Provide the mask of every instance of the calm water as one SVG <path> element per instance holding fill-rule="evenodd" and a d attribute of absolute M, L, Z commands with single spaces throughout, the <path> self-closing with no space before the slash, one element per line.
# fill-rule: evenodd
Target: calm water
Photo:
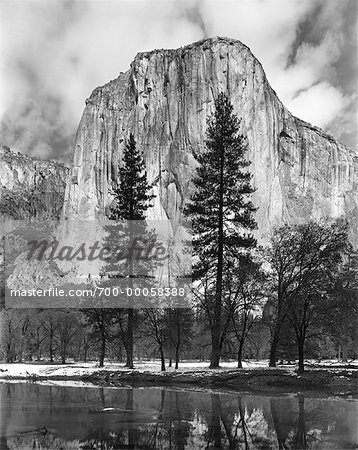
<path fill-rule="evenodd" d="M 48 386 L 29 383 L 0 383 L 0 446 L 1 450 L 17 448 L 22 449 L 117 449 L 127 448 L 154 449 L 203 449 L 208 448 L 237 449 L 349 449 L 358 448 L 358 401 L 331 397 L 315 397 L 298 394 L 274 396 L 216 392 L 212 393 L 166 388 L 111 388 Z"/>

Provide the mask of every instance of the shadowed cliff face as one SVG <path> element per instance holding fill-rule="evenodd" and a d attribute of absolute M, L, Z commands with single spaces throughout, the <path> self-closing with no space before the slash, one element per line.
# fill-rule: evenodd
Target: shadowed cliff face
<path fill-rule="evenodd" d="M 0 147 L 0 217 L 3 219 L 14 219 L 23 220 L 33 218 L 59 219 L 63 205 L 65 188 L 69 169 L 61 163 L 50 161 L 44 161 L 13 152 L 7 147 Z"/>
<path fill-rule="evenodd" d="M 154 182 L 157 196 L 154 207 L 148 212 L 149 218 L 165 218 L 180 220 L 181 210 L 191 191 L 191 180 L 195 167 L 193 153 L 203 151 L 207 116 L 212 112 L 215 98 L 220 91 L 228 92 L 236 113 L 242 118 L 242 131 L 247 135 L 249 146 L 249 158 L 252 162 L 253 184 L 257 188 L 252 201 L 259 207 L 257 214 L 260 238 L 267 236 L 274 226 L 287 222 L 303 221 L 312 218 L 346 216 L 350 222 L 352 240 L 358 244 L 358 155 L 322 131 L 292 116 L 279 100 L 267 81 L 263 68 L 247 47 L 240 42 L 225 38 L 212 38 L 175 50 L 158 50 L 137 55 L 129 70 L 104 86 L 95 89 L 88 100 L 77 132 L 72 169 L 66 189 L 64 213 L 66 217 L 94 218 L 103 215 L 112 198 L 108 192 L 116 175 L 118 161 L 121 160 L 125 142 L 131 131 L 144 152 L 150 182 Z"/>

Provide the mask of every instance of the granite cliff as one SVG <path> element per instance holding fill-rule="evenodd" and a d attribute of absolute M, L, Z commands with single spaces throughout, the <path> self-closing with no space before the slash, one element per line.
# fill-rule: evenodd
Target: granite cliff
<path fill-rule="evenodd" d="M 22 154 L 13 152 L 6 146 L 0 147 L 0 218 L 23 220 L 33 218 L 59 219 L 63 205 L 65 189 L 69 169 L 61 163 L 52 161 L 44 161 L 36 158 L 32 158 Z"/>
<path fill-rule="evenodd" d="M 253 199 L 258 208 L 257 217 L 260 235 L 264 236 L 276 225 L 310 218 L 346 216 L 350 222 L 352 239 L 357 243 L 358 229 L 358 154 L 319 129 L 293 116 L 280 101 L 268 82 L 263 69 L 248 47 L 236 40 L 216 37 L 208 39 L 174 50 L 157 50 L 137 54 L 129 70 L 103 86 L 96 88 L 88 99 L 78 130 L 74 150 L 73 165 L 66 190 L 64 212 L 66 217 L 92 218 L 101 216 L 112 199 L 108 192 L 116 176 L 117 166 L 129 133 L 133 132 L 138 144 L 144 151 L 150 182 L 155 182 L 155 190 L 158 195 L 150 217 L 179 219 L 182 207 L 190 192 L 195 163 L 192 153 L 202 151 L 208 113 L 212 111 L 214 98 L 222 90 L 229 94 L 235 111 L 242 119 L 242 130 L 247 136 L 249 144 L 249 158 L 252 162 L 253 184 L 257 189 Z"/>

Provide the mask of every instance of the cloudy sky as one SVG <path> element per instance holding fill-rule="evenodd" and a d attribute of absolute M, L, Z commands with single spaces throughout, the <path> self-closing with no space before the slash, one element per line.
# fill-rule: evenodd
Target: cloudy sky
<path fill-rule="evenodd" d="M 216 35 L 236 38 L 247 44 L 263 65 L 269 80 L 283 102 L 293 114 L 329 132 L 351 147 L 357 148 L 357 0 L 159 0 L 0 0 L 0 143 L 29 154 L 66 161 L 70 161 L 75 133 L 87 98 L 95 87 L 117 77 L 120 71 L 126 71 L 137 52 L 159 48 L 175 48 L 206 37 Z"/>

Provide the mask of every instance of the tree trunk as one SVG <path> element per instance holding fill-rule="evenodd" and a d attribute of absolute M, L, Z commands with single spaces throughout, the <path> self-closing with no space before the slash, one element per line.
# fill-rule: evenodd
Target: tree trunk
<path fill-rule="evenodd" d="M 214 314 L 211 328 L 212 344 L 212 351 L 211 355 L 210 368 L 214 369 L 219 367 L 221 352 L 221 322 L 222 298 L 223 263 L 224 263 L 223 255 L 224 251 L 224 205 L 224 164 L 225 158 L 224 149 L 222 149 L 220 164 L 219 197 L 218 228 L 218 252 L 215 293 Z"/>
<path fill-rule="evenodd" d="M 129 351 L 127 345 L 127 338 L 126 335 L 124 339 L 123 337 L 123 344 L 125 351 L 126 359 L 126 363 L 124 367 L 128 367 L 129 359 Z"/>
<path fill-rule="evenodd" d="M 304 405 L 305 399 L 303 394 L 298 394 L 298 399 L 299 413 L 297 431 L 296 435 L 294 438 L 294 443 L 295 447 L 293 448 L 302 449 L 307 449 L 308 447 L 307 441 L 306 426 L 305 409 Z"/>
<path fill-rule="evenodd" d="M 106 339 L 104 334 L 102 331 L 101 338 L 101 343 L 100 354 L 99 367 L 103 367 L 104 365 L 105 354 L 106 346 Z"/>
<path fill-rule="evenodd" d="M 26 317 L 23 322 L 21 328 L 20 347 L 19 357 L 19 361 L 20 363 L 23 359 L 23 355 L 26 341 L 26 335 L 29 324 L 29 316 L 26 316 Z"/>
<path fill-rule="evenodd" d="M 275 326 L 271 343 L 270 352 L 269 367 L 276 367 L 276 356 L 279 340 L 281 325 L 278 321 Z"/>
<path fill-rule="evenodd" d="M 26 336 L 22 331 L 20 339 L 20 346 L 18 362 L 22 362 L 24 358 L 24 350 L 26 342 Z M 26 355 L 25 356 L 26 358 Z"/>
<path fill-rule="evenodd" d="M 278 450 L 283 450 L 287 449 L 285 442 L 289 434 L 285 432 L 286 430 L 282 423 L 282 420 L 280 420 L 280 413 L 281 409 L 280 406 L 280 402 L 281 401 L 276 398 L 271 398 L 270 401 L 271 416 L 272 416 L 275 431 L 278 443 Z"/>
<path fill-rule="evenodd" d="M 161 371 L 165 371 L 166 370 L 165 365 L 165 359 L 164 355 L 163 346 L 164 345 L 160 344 L 159 349 L 160 349 L 161 365 Z"/>
<path fill-rule="evenodd" d="M 211 369 L 215 369 L 220 367 L 221 348 L 220 347 L 220 328 L 218 327 L 213 327 L 212 330 L 211 334 L 212 340 L 212 348 L 209 368 Z"/>
<path fill-rule="evenodd" d="M 133 343 L 134 325 L 134 311 L 131 307 L 128 311 L 128 322 L 126 336 L 126 342 L 125 346 L 127 357 L 126 359 L 126 363 L 125 367 L 132 369 L 134 368 L 133 355 L 133 351 L 134 347 Z"/>
<path fill-rule="evenodd" d="M 61 358 L 61 362 L 62 364 L 66 364 L 66 344 L 64 340 L 62 342 L 61 340 L 60 346 Z"/>
<path fill-rule="evenodd" d="M 37 328 L 36 331 L 36 336 L 37 340 L 36 344 L 37 348 L 37 354 L 36 358 L 38 362 L 39 361 L 41 360 L 41 353 L 40 332 L 40 328 Z"/>
<path fill-rule="evenodd" d="M 134 368 L 133 357 L 133 351 L 134 329 L 134 310 L 133 297 L 131 297 L 131 306 L 128 310 L 128 320 L 126 334 L 126 349 L 127 357 L 125 367 L 132 369 Z M 130 285 L 133 292 L 133 278 L 134 274 L 133 270 L 133 258 L 131 257 L 129 264 L 129 275 Z M 132 198 L 130 204 L 130 214 L 129 219 L 133 221 L 133 213 L 134 215 L 133 207 Z M 132 225 L 130 225 L 130 242 L 132 243 L 133 238 L 132 229 Z"/>
<path fill-rule="evenodd" d="M 53 363 L 53 333 L 54 332 L 50 331 L 49 342 L 49 350 L 50 362 Z"/>
<path fill-rule="evenodd" d="M 243 446 L 242 448 L 249 449 L 249 437 L 251 436 L 248 427 L 245 417 L 245 410 L 244 406 L 242 402 L 242 397 L 238 395 L 238 408 L 240 421 L 239 424 L 241 423 L 242 434 Z"/>
<path fill-rule="evenodd" d="M 237 366 L 238 368 L 242 368 L 242 361 L 243 345 L 243 341 L 240 341 L 239 346 L 237 360 Z"/>
<path fill-rule="evenodd" d="M 303 373 L 304 371 L 304 339 L 299 339 L 297 343 L 298 345 L 298 373 Z"/>
<path fill-rule="evenodd" d="M 175 369 L 178 369 L 179 363 L 179 358 L 180 344 L 180 340 L 178 339 L 176 344 L 175 355 Z"/>
<path fill-rule="evenodd" d="M 208 444 L 206 448 L 209 448 L 209 443 L 213 442 L 214 446 L 213 448 L 217 448 L 218 449 L 222 448 L 222 437 L 221 428 L 220 413 L 219 415 L 220 409 L 220 398 L 218 394 L 211 394 L 211 412 L 208 430 L 208 434 L 209 440 Z"/>
<path fill-rule="evenodd" d="M 347 363 L 348 361 L 348 346 L 346 342 L 342 344 L 342 361 L 343 363 Z"/>

